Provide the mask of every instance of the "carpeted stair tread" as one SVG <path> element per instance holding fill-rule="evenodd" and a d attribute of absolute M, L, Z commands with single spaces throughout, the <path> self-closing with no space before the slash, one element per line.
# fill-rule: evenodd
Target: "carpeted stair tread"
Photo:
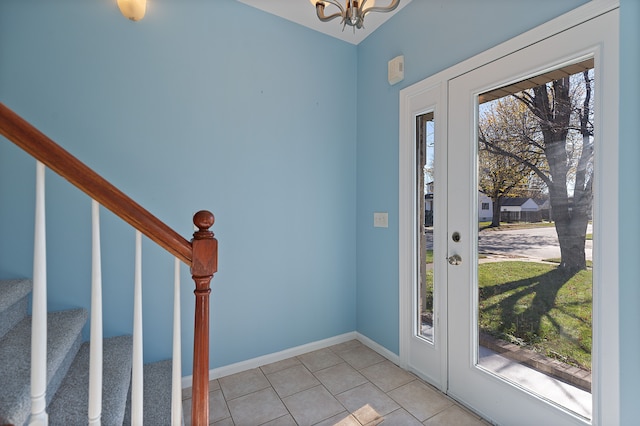
<path fill-rule="evenodd" d="M 6 334 L 0 342 L 0 401 L 0 424 L 12 424 L 21 425 L 26 422 L 30 413 L 30 379 L 31 345 L 31 317 L 27 317 L 21 321 Z M 81 343 L 81 331 L 87 319 L 87 311 L 83 309 L 77 309 L 52 313 L 48 313 L 47 350 L 47 399 L 50 400 L 60 384 L 79 348 Z"/>
<path fill-rule="evenodd" d="M 24 279 L 15 279 L 13 280 L 0 280 L 0 339 L 14 326 L 26 317 L 29 295 L 32 289 L 31 281 Z"/>
<path fill-rule="evenodd" d="M 119 336 L 103 340 L 103 380 L 102 411 L 101 424 L 105 426 L 114 425 L 123 426 L 127 396 L 131 378 L 132 340 L 131 336 Z M 87 424 L 88 418 L 89 370 L 90 347 L 89 343 L 84 343 L 80 349 L 70 368 L 68 373 L 53 399 L 48 409 L 49 415 L 49 421 L 51 425 L 76 425 Z"/>
<path fill-rule="evenodd" d="M 144 421 L 144 425 L 154 426 L 171 425 L 171 400 L 172 378 L 172 360 L 165 360 L 144 365 L 143 405 Z M 131 391 L 129 388 L 129 394 L 125 419 L 125 424 L 131 424 Z"/>

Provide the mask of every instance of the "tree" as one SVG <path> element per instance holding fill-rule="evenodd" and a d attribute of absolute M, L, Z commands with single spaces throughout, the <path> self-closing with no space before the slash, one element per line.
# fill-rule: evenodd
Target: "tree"
<path fill-rule="evenodd" d="M 525 188 L 531 188 L 531 172 L 527 163 L 540 164 L 541 153 L 526 149 L 536 128 L 535 119 L 525 106 L 513 97 L 505 97 L 485 105 L 482 110 L 479 125 L 479 190 L 492 200 L 493 210 L 491 227 L 499 227 L 501 220 L 501 207 L 503 198 L 509 196 L 531 196 Z M 503 155 L 506 151 L 511 155 Z"/>
<path fill-rule="evenodd" d="M 561 260 L 560 267 L 572 271 L 586 269 L 585 247 L 586 231 L 592 210 L 593 192 L 593 157 L 594 151 L 593 128 L 593 70 L 588 70 L 581 73 L 566 77 L 511 95 L 527 108 L 537 119 L 537 129 L 529 140 L 527 146 L 522 145 L 516 150 L 507 150 L 501 145 L 490 140 L 485 141 L 487 149 L 492 153 L 511 158 L 525 165 L 545 183 L 549 192 L 550 202 L 561 252 Z M 544 161 L 541 165 L 530 161 L 527 157 L 528 152 L 538 152 L 544 154 Z"/>

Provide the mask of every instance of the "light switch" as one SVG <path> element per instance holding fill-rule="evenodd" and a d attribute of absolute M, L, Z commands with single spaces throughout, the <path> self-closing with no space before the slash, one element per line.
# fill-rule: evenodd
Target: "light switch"
<path fill-rule="evenodd" d="M 379 227 L 388 228 L 388 213 L 386 212 L 374 212 L 374 227 Z"/>

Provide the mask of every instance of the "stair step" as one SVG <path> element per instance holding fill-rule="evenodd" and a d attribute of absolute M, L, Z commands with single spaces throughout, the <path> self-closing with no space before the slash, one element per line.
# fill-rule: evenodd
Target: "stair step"
<path fill-rule="evenodd" d="M 29 299 L 29 295 L 32 289 L 32 284 L 30 280 L 22 279 L 15 279 L 11 280 L 0 280 L 0 339 L 12 328 L 27 316 L 27 307 Z"/>
<path fill-rule="evenodd" d="M 106 426 L 111 425 L 123 426 L 127 396 L 131 378 L 132 336 L 119 336 L 103 340 L 103 380 L 102 413 L 101 424 Z M 88 342 L 83 344 L 71 366 L 68 373 L 49 406 L 48 410 L 50 425 L 75 425 L 88 424 L 89 367 L 90 347 Z"/>
<path fill-rule="evenodd" d="M 171 425 L 171 401 L 172 379 L 172 360 L 164 360 L 144 365 L 143 405 L 144 421 L 144 425 L 154 426 L 159 425 Z M 125 420 L 124 424 L 131 424 L 131 389 L 129 389 L 129 395 L 127 399 L 127 406 Z"/>
<path fill-rule="evenodd" d="M 0 342 L 0 398 L 0 424 L 8 424 L 23 425 L 29 417 L 31 402 L 30 395 L 31 317 L 26 317 L 8 332 Z M 47 402 L 54 395 L 80 347 L 81 343 L 81 331 L 87 320 L 87 311 L 83 309 L 78 309 L 51 313 L 47 316 Z"/>

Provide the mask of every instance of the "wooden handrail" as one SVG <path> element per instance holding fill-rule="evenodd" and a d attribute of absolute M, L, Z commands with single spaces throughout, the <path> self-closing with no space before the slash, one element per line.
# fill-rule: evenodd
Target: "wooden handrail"
<path fill-rule="evenodd" d="M 180 235 L 91 169 L 3 104 L 0 102 L 0 133 L 15 144 L 80 189 L 95 200 L 185 263 L 190 266 L 192 261 L 192 248 L 190 243 Z"/>

